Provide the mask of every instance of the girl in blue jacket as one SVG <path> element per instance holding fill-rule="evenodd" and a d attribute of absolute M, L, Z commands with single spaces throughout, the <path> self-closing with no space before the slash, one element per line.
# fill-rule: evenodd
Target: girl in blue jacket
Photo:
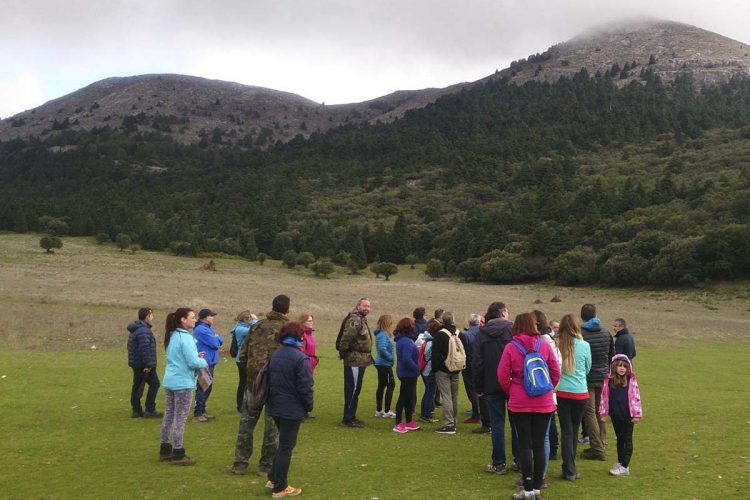
<path fill-rule="evenodd" d="M 237 346 L 237 353 L 234 359 L 238 368 L 239 378 L 236 394 L 236 402 L 238 413 L 241 409 L 247 382 L 247 368 L 240 363 L 240 354 L 243 343 L 253 325 L 258 322 L 258 318 L 247 309 L 239 313 L 236 319 L 236 324 L 232 331 L 232 336 L 235 338 Z"/>
<path fill-rule="evenodd" d="M 397 373 L 400 383 L 400 391 L 396 406 L 396 424 L 393 428 L 394 432 L 402 433 L 419 430 L 420 426 L 413 420 L 413 416 L 416 403 L 416 388 L 419 375 L 418 353 L 419 351 L 414 342 L 414 321 L 410 318 L 402 318 L 397 325 L 395 333 L 397 357 Z M 406 424 L 401 420 L 405 413 Z"/>
<path fill-rule="evenodd" d="M 191 465 L 196 463 L 186 455 L 183 443 L 184 427 L 192 403 L 193 393 L 196 387 L 197 371 L 209 365 L 203 358 L 204 353 L 199 353 L 194 339 L 190 331 L 195 326 L 196 320 L 195 312 L 188 308 L 180 308 L 167 316 L 165 328 L 166 367 L 162 385 L 166 394 L 166 404 L 161 429 L 160 462 L 169 460 L 172 465 Z"/>
<path fill-rule="evenodd" d="M 391 406 L 395 383 L 392 367 L 394 363 L 394 357 L 392 333 L 392 317 L 389 315 L 382 315 L 378 320 L 375 332 L 376 354 L 374 362 L 378 375 L 378 383 L 376 391 L 376 417 L 390 418 L 394 418 L 396 414 L 391 411 Z"/>

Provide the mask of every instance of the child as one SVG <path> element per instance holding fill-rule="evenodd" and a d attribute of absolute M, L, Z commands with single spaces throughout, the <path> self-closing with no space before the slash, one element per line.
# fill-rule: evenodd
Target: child
<path fill-rule="evenodd" d="M 642 417 L 642 408 L 638 385 L 629 358 L 623 354 L 617 354 L 612 359 L 609 374 L 604 381 L 601 397 L 601 402 L 599 410 L 602 422 L 606 422 L 606 416 L 610 415 L 617 439 L 618 462 L 610 469 L 610 474 L 614 476 L 629 476 L 629 464 L 633 449 L 632 439 L 633 427 Z"/>

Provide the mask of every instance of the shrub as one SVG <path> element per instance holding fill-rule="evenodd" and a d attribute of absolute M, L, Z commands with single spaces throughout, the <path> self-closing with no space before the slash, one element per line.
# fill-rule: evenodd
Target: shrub
<path fill-rule="evenodd" d="M 415 263 L 416 265 L 419 261 L 419 260 L 417 256 L 413 254 L 410 254 L 405 257 L 405 261 L 410 267 L 410 269 L 415 269 Z"/>
<path fill-rule="evenodd" d="M 320 276 L 321 274 L 325 278 L 334 271 L 334 266 L 331 262 L 327 260 L 317 261 L 310 265 L 310 269 L 315 273 L 315 276 Z"/>
<path fill-rule="evenodd" d="M 444 273 L 444 269 L 442 261 L 438 259 L 430 259 L 427 263 L 425 269 L 425 274 L 432 278 L 433 280 L 441 277 Z"/>
<path fill-rule="evenodd" d="M 122 251 L 130 246 L 132 243 L 131 237 L 127 234 L 123 233 L 116 234 L 115 242 L 116 246 Z"/>
<path fill-rule="evenodd" d="M 48 253 L 54 253 L 53 249 L 57 249 L 62 248 L 63 244 L 60 238 L 55 236 L 45 236 L 40 239 L 39 246 L 44 249 Z"/>
<path fill-rule="evenodd" d="M 576 285 L 593 283 L 596 275 L 595 270 L 595 261 L 596 257 L 592 249 L 585 247 L 577 247 L 559 256 L 553 262 L 550 269 L 553 280 L 559 284 L 568 285 Z"/>
<path fill-rule="evenodd" d="M 260 264 L 263 265 L 268 256 L 263 252 L 259 252 L 257 256 L 257 259 Z"/>
<path fill-rule="evenodd" d="M 616 255 L 607 260 L 600 268 L 600 280 L 607 284 L 621 286 L 642 284 L 646 282 L 650 266 L 649 261 L 639 255 L 624 255 Z"/>
<path fill-rule="evenodd" d="M 316 259 L 312 253 L 308 252 L 300 252 L 296 259 L 296 264 L 304 266 L 302 267 L 307 268 L 314 263 Z"/>
<path fill-rule="evenodd" d="M 507 252 L 500 252 L 480 265 L 480 277 L 484 280 L 507 283 L 514 283 L 522 281 L 529 276 L 526 262 L 520 255 Z"/>
<path fill-rule="evenodd" d="M 97 233 L 95 237 L 96 241 L 98 244 L 102 244 L 108 241 L 109 241 L 109 236 L 105 233 Z"/>
<path fill-rule="evenodd" d="M 475 258 L 477 257 L 467 259 L 456 266 L 456 274 L 464 278 L 466 282 L 473 280 L 478 280 L 481 274 L 480 271 L 480 267 L 482 262 L 482 258 Z"/>
<path fill-rule="evenodd" d="M 281 259 L 283 265 L 286 265 L 289 269 L 293 269 L 296 265 L 297 261 L 297 253 L 293 250 L 286 250 L 283 254 Z"/>

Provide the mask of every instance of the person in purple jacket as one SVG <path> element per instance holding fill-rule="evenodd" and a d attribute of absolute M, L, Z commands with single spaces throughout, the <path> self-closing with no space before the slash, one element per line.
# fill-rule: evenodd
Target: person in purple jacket
<path fill-rule="evenodd" d="M 195 339 L 198 352 L 205 352 L 205 357 L 212 380 L 213 379 L 215 367 L 219 360 L 219 349 L 223 344 L 223 337 L 215 332 L 212 327 L 214 317 L 219 314 L 210 309 L 203 309 L 199 311 L 199 320 L 194 328 L 193 335 Z M 199 423 L 208 422 L 216 417 L 206 412 L 206 406 L 213 387 L 213 380 L 210 386 L 205 391 L 198 387 L 196 392 L 194 414 L 193 421 Z"/>
<path fill-rule="evenodd" d="M 419 351 L 415 344 L 414 322 L 411 318 L 405 317 L 398 322 L 394 335 L 396 343 L 397 373 L 400 383 L 400 390 L 396 406 L 396 423 L 393 428 L 393 432 L 402 433 L 420 430 L 420 426 L 413 420 L 413 416 L 416 403 L 416 387 L 420 372 L 418 358 Z M 406 425 L 402 418 L 405 414 Z"/>

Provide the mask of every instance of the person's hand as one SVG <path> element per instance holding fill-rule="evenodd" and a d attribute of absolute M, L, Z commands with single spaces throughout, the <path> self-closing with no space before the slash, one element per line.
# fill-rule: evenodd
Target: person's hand
<path fill-rule="evenodd" d="M 606 416 L 601 416 L 600 419 L 602 422 L 606 422 L 607 418 Z"/>
<path fill-rule="evenodd" d="M 633 424 L 637 424 L 642 419 L 637 417 L 636 418 L 632 418 L 631 421 Z"/>
<path fill-rule="evenodd" d="M 485 393 L 477 393 L 476 395 L 478 398 L 483 399 L 485 395 L 483 394 Z"/>
<path fill-rule="evenodd" d="M 202 351 L 198 353 L 198 355 L 200 358 L 204 358 L 205 357 L 205 353 L 206 352 Z"/>

